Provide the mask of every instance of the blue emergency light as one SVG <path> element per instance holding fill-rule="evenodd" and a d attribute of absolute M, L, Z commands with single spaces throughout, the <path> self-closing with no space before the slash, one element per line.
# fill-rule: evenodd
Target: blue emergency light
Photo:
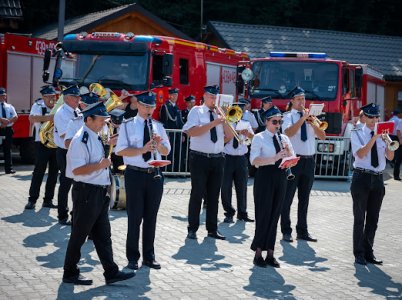
<path fill-rule="evenodd" d="M 327 54 L 325 53 L 316 53 L 296 52 L 270 52 L 269 55 L 270 57 L 283 58 L 308 58 L 319 59 L 323 59 L 327 58 Z"/>

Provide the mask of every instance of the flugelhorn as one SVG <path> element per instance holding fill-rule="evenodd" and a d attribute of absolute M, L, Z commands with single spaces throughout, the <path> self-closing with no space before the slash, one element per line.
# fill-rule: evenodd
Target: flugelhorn
<path fill-rule="evenodd" d="M 276 137 L 278 140 L 281 151 L 285 149 L 279 129 L 278 130 L 276 133 Z M 292 172 L 291 168 L 290 167 L 286 169 L 286 174 L 287 180 L 294 180 L 295 176 Z"/>
<path fill-rule="evenodd" d="M 236 130 L 232 127 L 230 123 L 235 123 L 241 120 L 243 112 L 239 106 L 231 106 L 227 108 L 227 113 L 225 113 L 223 109 L 219 106 L 215 106 L 216 113 L 220 115 L 224 118 L 226 123 L 229 127 L 234 136 L 234 137 L 238 142 L 242 142 L 241 141 L 240 137 Z"/>
<path fill-rule="evenodd" d="M 386 143 L 387 147 L 388 150 L 393 151 L 397 150 L 399 147 L 399 142 L 397 141 L 392 141 L 387 132 L 385 132 L 381 134 L 381 136 L 384 142 Z"/>

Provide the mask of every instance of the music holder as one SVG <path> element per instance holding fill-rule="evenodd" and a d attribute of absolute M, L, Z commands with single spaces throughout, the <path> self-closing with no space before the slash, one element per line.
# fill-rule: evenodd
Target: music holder
<path fill-rule="evenodd" d="M 295 166 L 298 162 L 300 159 L 300 157 L 294 156 L 289 156 L 291 157 L 286 157 L 282 159 L 282 161 L 279 166 L 279 168 L 284 169 Z"/>
<path fill-rule="evenodd" d="M 393 121 L 389 121 L 385 122 L 377 122 L 375 125 L 374 130 L 375 134 L 391 134 L 394 132 L 394 128 L 395 124 Z"/>
<path fill-rule="evenodd" d="M 148 160 L 148 164 L 151 166 L 156 167 L 164 167 L 171 164 L 171 161 L 169 160 L 151 160 L 149 162 Z"/>

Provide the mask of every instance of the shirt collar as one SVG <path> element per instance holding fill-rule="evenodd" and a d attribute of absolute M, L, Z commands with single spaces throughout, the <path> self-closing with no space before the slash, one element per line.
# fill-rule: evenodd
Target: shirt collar
<path fill-rule="evenodd" d="M 89 135 L 91 139 L 95 139 L 95 140 L 99 138 L 99 137 L 98 133 L 95 132 L 89 128 L 84 124 L 83 128 L 84 130 L 84 131 L 88 132 Z"/>
<path fill-rule="evenodd" d="M 274 135 L 275 134 L 271 132 L 267 129 L 265 129 L 264 133 L 268 136 L 272 138 L 273 138 Z"/>
<path fill-rule="evenodd" d="M 170 104 L 173 106 L 177 105 L 175 104 L 177 103 L 173 103 L 173 102 L 169 100 Z"/>

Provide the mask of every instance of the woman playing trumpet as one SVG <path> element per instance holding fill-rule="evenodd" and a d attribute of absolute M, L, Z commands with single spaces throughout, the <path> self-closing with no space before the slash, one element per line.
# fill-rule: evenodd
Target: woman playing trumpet
<path fill-rule="evenodd" d="M 254 184 L 255 219 L 256 223 L 255 235 L 250 249 L 255 250 L 254 264 L 260 267 L 265 267 L 268 265 L 279 268 L 279 264 L 273 255 L 276 237 L 277 225 L 281 211 L 285 195 L 287 182 L 285 169 L 280 169 L 279 164 L 283 158 L 294 155 L 292 146 L 287 136 L 281 134 L 280 136 L 283 143 L 281 146 L 278 136 L 278 131 L 282 123 L 282 114 L 275 105 L 266 111 L 262 116 L 265 120 L 266 130 L 254 136 L 251 146 L 250 159 L 251 164 L 257 167 Z M 268 251 L 265 260 L 262 256 L 262 251 Z"/>

